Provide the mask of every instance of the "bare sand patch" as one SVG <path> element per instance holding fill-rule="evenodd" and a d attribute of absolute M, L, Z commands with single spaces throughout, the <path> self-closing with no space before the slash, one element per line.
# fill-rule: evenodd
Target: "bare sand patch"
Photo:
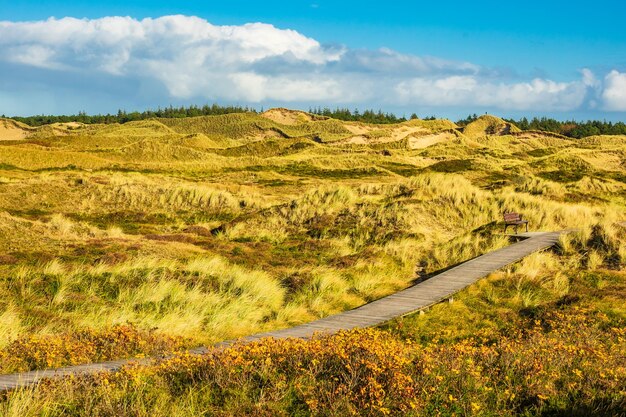
<path fill-rule="evenodd" d="M 354 134 L 357 135 L 362 135 L 367 133 L 373 130 L 374 128 L 366 126 L 361 124 L 355 123 L 345 123 L 344 127 L 349 131 Z"/>
<path fill-rule="evenodd" d="M 356 144 L 363 145 L 380 144 L 396 142 L 403 140 L 408 137 L 412 137 L 412 135 L 422 134 L 426 132 L 430 132 L 430 130 L 420 126 L 403 126 L 389 127 L 389 133 L 385 135 L 373 137 L 368 136 L 368 135 L 378 129 L 371 128 L 367 126 L 354 124 L 348 124 L 344 126 L 355 135 L 333 143 L 331 145 L 341 145 Z"/>
<path fill-rule="evenodd" d="M 417 137 L 413 136 L 409 138 L 408 143 L 408 148 L 412 150 L 419 149 L 423 149 L 430 146 L 443 142 L 452 140 L 456 138 L 455 134 L 448 132 L 443 132 L 443 133 L 421 136 Z"/>
<path fill-rule="evenodd" d="M 34 130 L 28 126 L 13 120 L 5 119 L 0 119 L 0 140 L 20 140 L 24 139 L 30 135 Z"/>
<path fill-rule="evenodd" d="M 391 138 L 390 136 L 391 141 L 396 141 L 401 140 L 409 136 L 426 132 L 430 132 L 430 130 L 426 128 L 419 126 L 403 126 L 396 128 L 392 131 Z"/>
<path fill-rule="evenodd" d="M 264 117 L 281 124 L 288 125 L 295 125 L 322 119 L 308 113 L 302 111 L 292 110 L 281 108 L 269 109 L 260 115 Z"/>

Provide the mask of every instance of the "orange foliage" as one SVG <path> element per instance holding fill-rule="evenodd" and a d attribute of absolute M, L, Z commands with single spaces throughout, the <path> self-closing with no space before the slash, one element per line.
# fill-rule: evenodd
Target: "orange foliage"
<path fill-rule="evenodd" d="M 241 398 L 249 398 L 248 406 L 268 410 L 299 408 L 313 415 L 334 415 L 475 414 L 483 410 L 498 414 L 541 409 L 552 405 L 573 402 L 583 404 L 599 400 L 620 407 L 626 405 L 626 331 L 623 326 L 614 327 L 606 314 L 572 306 L 567 310 L 553 311 L 532 319 L 527 326 L 509 333 L 484 334 L 452 343 L 442 343 L 436 340 L 425 345 L 398 339 L 389 333 L 373 329 L 347 331 L 310 340 L 291 339 L 281 340 L 268 339 L 224 349 L 212 349 L 205 355 L 180 354 L 149 366 L 130 366 L 115 374 L 104 373 L 76 380 L 73 384 L 85 383 L 86 391 L 106 387 L 123 397 L 134 389 L 143 390 L 147 387 L 159 387 L 175 399 L 186 393 L 210 390 L 217 411 L 231 400 L 239 407 Z M 57 383 L 50 382 L 46 389 L 53 390 Z M 85 399 L 96 394 L 85 392 Z M 232 392 L 239 393 L 233 401 Z"/>
<path fill-rule="evenodd" d="M 151 355 L 183 349 L 185 339 L 160 335 L 147 331 L 140 330 L 130 325 L 119 325 L 107 330 L 99 331 L 87 329 L 72 333 L 50 336 L 30 336 L 22 338 L 16 340 L 0 351 L 0 372 L 5 373 L 19 372 L 116 359 L 140 355 Z"/>

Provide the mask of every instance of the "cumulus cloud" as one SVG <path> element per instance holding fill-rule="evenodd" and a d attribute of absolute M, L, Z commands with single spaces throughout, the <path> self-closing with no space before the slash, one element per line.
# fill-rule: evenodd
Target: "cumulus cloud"
<path fill-rule="evenodd" d="M 0 22 L 0 45 L 6 52 L 0 59 L 13 63 L 35 66 L 59 71 L 105 73 L 122 77 L 156 79 L 162 83 L 173 97 L 184 98 L 199 96 L 245 99 L 244 89 L 250 91 L 249 101 L 258 101 L 273 97 L 280 88 L 272 87 L 272 81 L 254 74 L 254 64 L 269 58 L 282 58 L 287 64 L 291 59 L 315 67 L 339 60 L 344 51 L 331 48 L 324 48 L 317 41 L 292 30 L 281 30 L 267 24 L 255 23 L 238 26 L 215 26 L 200 18 L 184 16 L 168 16 L 155 19 L 136 20 L 129 17 L 110 17 L 92 20 L 67 18 L 33 22 Z M 314 99 L 329 88 L 322 82 L 318 91 L 311 91 L 310 85 L 302 90 L 302 99 Z M 286 80 L 288 85 L 303 82 L 300 80 Z"/>
<path fill-rule="evenodd" d="M 621 73 L 613 69 L 605 78 L 604 90 L 602 96 L 605 108 L 612 111 L 626 111 L 626 73 Z"/>
<path fill-rule="evenodd" d="M 475 76 L 451 76 L 442 78 L 417 78 L 399 83 L 396 90 L 400 99 L 406 103 L 417 102 L 433 106 L 467 106 L 488 107 L 511 110 L 522 110 L 539 109 L 553 111 L 565 111 L 578 108 L 583 102 L 587 93 L 587 87 L 584 80 L 571 82 L 557 82 L 538 78 L 528 82 L 508 83 L 494 83 Z"/>
<path fill-rule="evenodd" d="M 73 90 L 74 96 L 127 91 L 129 102 L 132 95 L 143 94 L 151 100 L 153 106 L 171 100 L 237 101 L 245 103 L 282 102 L 349 104 L 373 103 L 414 106 L 462 106 L 517 110 L 572 110 L 584 105 L 592 94 L 601 99 L 608 110 L 626 110 L 626 75 L 613 70 L 604 80 L 604 87 L 591 71 L 583 69 L 579 80 L 556 81 L 545 78 L 519 80 L 513 71 L 487 68 L 468 62 L 404 54 L 385 48 L 377 50 L 351 49 L 343 46 L 325 45 L 296 31 L 261 23 L 253 23 L 236 26 L 217 26 L 197 17 L 176 15 L 139 20 L 129 17 L 107 17 L 99 19 L 52 18 L 33 22 L 0 22 L 0 74 L 12 74 L 11 90 L 19 92 L 20 82 L 26 92 L 34 83 L 44 85 L 49 94 L 61 97 L 72 91 L 72 80 L 79 80 L 81 85 Z"/>

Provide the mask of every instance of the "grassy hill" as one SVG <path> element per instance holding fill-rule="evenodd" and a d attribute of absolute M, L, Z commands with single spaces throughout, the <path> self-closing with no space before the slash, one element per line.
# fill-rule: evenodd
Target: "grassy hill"
<path fill-rule="evenodd" d="M 0 397 L 0 415 L 317 415 L 400 415 L 541 415 L 613 415 L 626 406 L 624 354 L 626 231 L 616 223 L 626 219 L 626 136 L 596 136 L 580 139 L 518 129 L 509 122 L 486 115 L 461 128 L 447 120 L 417 120 L 380 125 L 344 121 L 276 108 L 265 113 L 241 113 L 173 119 L 153 119 L 110 125 L 56 124 L 33 128 L 10 120 L 0 119 L 0 370 L 5 373 L 118 358 L 176 352 L 180 349 L 306 322 L 354 307 L 406 287 L 419 278 L 509 243 L 499 224 L 504 209 L 522 212 L 533 230 L 582 229 L 564 239 L 556 250 L 532 257 L 465 290 L 452 305 L 439 305 L 426 314 L 401 319 L 382 329 L 348 333 L 313 341 L 265 342 L 214 352 L 204 358 L 177 357 L 152 367 L 50 384 Z"/>

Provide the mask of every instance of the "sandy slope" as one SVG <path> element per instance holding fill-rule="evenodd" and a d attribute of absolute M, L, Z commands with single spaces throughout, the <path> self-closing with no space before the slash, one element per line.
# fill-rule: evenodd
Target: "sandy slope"
<path fill-rule="evenodd" d="M 413 150 L 416 149 L 422 149 L 442 142 L 452 140 L 456 138 L 455 134 L 448 132 L 443 132 L 441 133 L 428 135 L 424 136 L 416 137 L 410 137 L 408 141 L 408 148 Z"/>
<path fill-rule="evenodd" d="M 260 115 L 264 117 L 284 125 L 295 125 L 308 122 L 315 120 L 324 119 L 320 117 L 319 119 L 312 115 L 308 113 L 300 111 L 284 109 L 285 108 L 275 108 L 266 111 Z"/>
<path fill-rule="evenodd" d="M 29 136 L 33 131 L 33 129 L 21 123 L 12 120 L 4 119 L 0 119 L 0 140 L 20 140 L 25 138 Z"/>

